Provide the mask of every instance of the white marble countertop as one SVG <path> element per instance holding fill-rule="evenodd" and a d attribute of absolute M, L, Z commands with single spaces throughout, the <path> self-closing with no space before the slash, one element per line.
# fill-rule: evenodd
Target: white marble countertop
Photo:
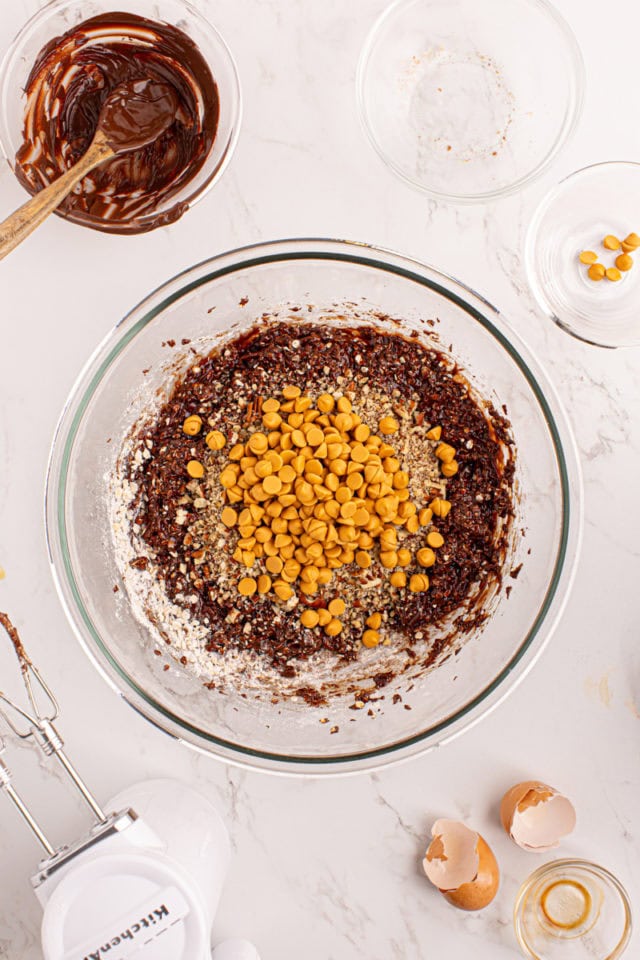
<path fill-rule="evenodd" d="M 217 189 L 178 224 L 149 235 L 122 239 L 79 229 L 54 218 L 0 266 L 2 301 L 0 363 L 0 563 L 7 573 L 0 585 L 0 608 L 11 612 L 62 703 L 62 728 L 72 757 L 100 797 L 106 798 L 134 780 L 170 774 L 195 784 L 218 804 L 233 835 L 234 858 L 215 927 L 216 938 L 238 934 L 255 940 L 264 960 L 375 960 L 437 958 L 488 960 L 517 957 L 510 913 L 517 884 L 542 860 L 509 844 L 497 824 L 496 805 L 503 790 L 518 779 L 537 776 L 563 788 L 578 806 L 578 828 L 560 852 L 595 859 L 621 877 L 637 907 L 640 902 L 640 657 L 638 642 L 640 564 L 638 474 L 640 447 L 640 352 L 606 351 L 578 344 L 539 316 L 528 293 L 522 263 L 523 233 L 536 202 L 555 181 L 591 161 L 640 157 L 640 128 L 635 117 L 637 47 L 640 13 L 636 0 L 620 0 L 614 7 L 575 0 L 557 0 L 583 48 L 588 74 L 587 103 L 578 132 L 546 177 L 520 196 L 489 206 L 457 208 L 427 201 L 395 179 L 374 155 L 356 120 L 354 70 L 363 39 L 385 0 L 244 0 L 243 4 L 198 0 L 223 32 L 238 62 L 245 98 L 245 119 L 235 158 Z M 80 650 L 60 607 L 48 568 L 42 518 L 43 480 L 49 445 L 61 405 L 89 352 L 125 311 L 165 278 L 210 255 L 258 239 L 313 235 L 355 238 L 398 249 L 459 277 L 494 301 L 545 362 L 567 406 L 576 434 L 584 469 L 586 510 L 584 545 L 575 587 L 561 625 L 539 664 L 506 703 L 455 743 L 420 759 L 376 774 L 336 780 L 290 780 L 228 768 L 173 742 L 140 718 L 109 689 Z M 419 862 L 431 822 L 438 815 L 461 817 L 478 827 L 497 851 L 505 875 L 496 903 L 482 914 L 466 915 L 450 908 L 420 875 Z M 0 796 L 0 958 L 39 959 L 39 911 L 27 880 L 38 862 L 38 848 Z M 86 814 L 52 769 L 20 746 L 10 754 L 20 785 L 57 842 L 72 839 L 87 823 Z M 4 48 L 38 0 L 2 3 L 0 46 Z M 0 211 L 6 216 L 25 196 L 5 166 L 0 173 Z M 638 934 L 628 956 L 640 950 Z"/>

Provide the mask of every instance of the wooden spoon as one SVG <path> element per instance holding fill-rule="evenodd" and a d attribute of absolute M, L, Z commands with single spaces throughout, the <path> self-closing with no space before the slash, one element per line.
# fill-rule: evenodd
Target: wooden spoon
<path fill-rule="evenodd" d="M 163 82 L 146 79 L 123 82 L 116 87 L 103 104 L 94 138 L 87 151 L 75 165 L 31 198 L 0 225 L 0 259 L 4 258 L 44 221 L 91 170 L 117 155 L 138 149 L 156 140 L 171 124 L 175 118 L 178 104 L 173 88 Z"/>

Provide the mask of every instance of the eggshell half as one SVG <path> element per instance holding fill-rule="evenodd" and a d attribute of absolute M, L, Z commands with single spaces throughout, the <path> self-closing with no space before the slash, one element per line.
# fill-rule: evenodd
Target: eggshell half
<path fill-rule="evenodd" d="M 523 849 L 535 852 L 543 852 L 556 848 L 563 837 L 571 833 L 575 827 L 576 819 L 575 809 L 569 800 L 552 787 L 539 781 L 527 781 L 514 785 L 503 797 L 500 809 L 500 815 L 503 827 L 516 844 Z"/>
<path fill-rule="evenodd" d="M 481 836 L 460 822 L 448 820 L 437 820 L 431 831 L 433 839 L 425 855 L 423 866 L 426 876 L 440 891 L 448 902 L 460 909 L 471 911 L 483 909 L 494 899 L 499 885 L 499 868 L 491 849 Z"/>

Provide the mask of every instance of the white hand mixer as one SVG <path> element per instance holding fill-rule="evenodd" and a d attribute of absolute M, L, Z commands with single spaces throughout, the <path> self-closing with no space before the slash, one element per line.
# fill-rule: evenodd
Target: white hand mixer
<path fill-rule="evenodd" d="M 6 614 L 0 613 L 0 624 L 6 629 L 17 655 L 29 704 L 25 709 L 0 691 L 0 715 L 17 737 L 33 740 L 47 757 L 56 757 L 90 808 L 96 822 L 87 834 L 72 844 L 55 848 L 12 784 L 12 773 L 0 757 L 0 784 L 47 854 L 30 882 L 43 908 L 41 940 L 45 960 L 181 960 L 260 960 L 254 947 L 245 940 L 226 940 L 211 951 L 211 930 L 230 859 L 230 842 L 221 816 L 205 797 L 186 785 L 170 780 L 147 781 L 124 790 L 109 802 L 106 814 L 65 754 L 63 741 L 53 724 L 60 712 L 55 697 L 28 656 L 18 634 Z M 5 743 L 0 736 L 0 754 L 5 752 Z"/>

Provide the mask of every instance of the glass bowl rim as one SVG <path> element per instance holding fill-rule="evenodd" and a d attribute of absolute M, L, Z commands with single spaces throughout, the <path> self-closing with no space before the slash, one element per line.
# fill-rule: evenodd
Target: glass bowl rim
<path fill-rule="evenodd" d="M 577 169 L 568 174 L 546 192 L 536 207 L 530 221 L 526 234 L 524 248 L 524 260 L 528 284 L 536 302 L 544 315 L 550 319 L 563 331 L 583 343 L 605 349 L 615 349 L 638 346 L 640 342 L 640 333 L 636 339 L 620 344 L 601 342 L 582 335 L 575 329 L 558 317 L 543 293 L 535 267 L 535 245 L 541 221 L 553 203 L 562 193 L 568 184 L 583 176 L 603 168 L 618 167 L 635 168 L 640 174 L 640 161 L 619 159 L 615 160 L 598 161 Z"/>
<path fill-rule="evenodd" d="M 230 100 L 230 129 L 219 160 L 206 181 L 187 196 L 182 197 L 179 193 L 170 197 L 171 205 L 165 212 L 172 209 L 178 203 L 187 203 L 187 211 L 208 194 L 224 173 L 237 145 L 242 122 L 243 106 L 242 92 L 237 64 L 225 39 L 212 22 L 189 0 L 170 0 L 185 8 L 186 14 L 193 19 L 204 32 L 208 33 L 218 46 L 229 70 L 233 91 Z M 8 77 L 16 59 L 20 57 L 25 43 L 29 41 L 31 34 L 57 11 L 75 7 L 81 10 L 84 0 L 49 0 L 25 21 L 0 60 L 0 152 L 15 177 L 14 158 L 11 154 L 11 138 L 8 127 L 8 111 L 6 107 L 9 96 L 15 96 L 15 91 L 9 91 L 7 84 Z M 95 226 L 64 218 L 74 226 L 83 226 L 103 232 L 128 234 L 126 230 L 105 231 Z M 141 218 L 135 222 L 144 225 L 156 219 L 157 212 Z M 205 161 L 205 165 L 217 139 L 217 134 Z M 211 67 L 205 56 L 206 63 Z M 184 187 L 189 188 L 190 182 Z"/>
<path fill-rule="evenodd" d="M 515 901 L 513 911 L 513 918 L 515 934 L 520 947 L 526 951 L 526 955 L 535 960 L 535 956 L 530 950 L 522 932 L 520 911 L 525 898 L 534 884 L 548 874 L 559 868 L 569 868 L 576 867 L 596 875 L 611 884 L 618 894 L 625 913 L 625 925 L 619 942 L 605 960 L 615 960 L 623 954 L 629 942 L 633 928 L 633 916 L 630 897 L 623 883 L 608 869 L 593 861 L 582 858 L 566 857 L 546 862 L 530 873 L 520 886 Z"/>
<path fill-rule="evenodd" d="M 452 740 L 487 715 L 513 691 L 536 662 L 549 641 L 569 597 L 582 537 L 582 475 L 574 437 L 559 397 L 538 360 L 490 302 L 450 276 L 393 251 L 357 241 L 316 238 L 293 238 L 252 244 L 218 254 L 184 270 L 155 289 L 126 314 L 97 346 L 78 376 L 63 407 L 53 437 L 47 469 L 45 496 L 45 531 L 51 572 L 63 607 L 77 639 L 97 669 L 120 696 L 155 726 L 199 751 L 237 765 L 274 773 L 348 774 L 400 761 Z M 562 502 L 562 529 L 553 572 L 542 603 L 524 640 L 492 681 L 461 708 L 428 729 L 382 747 L 344 755 L 312 756 L 286 756 L 235 743 L 203 731 L 159 704 L 122 669 L 93 624 L 77 584 L 69 552 L 65 508 L 68 469 L 81 420 L 95 390 L 127 344 L 170 304 L 210 281 L 252 267 L 284 261 L 302 260 L 338 261 L 377 269 L 418 283 L 450 300 L 483 326 L 508 353 L 528 383 L 544 415 L 559 471 Z M 545 392 L 511 340 L 526 353 L 545 381 Z M 462 298 L 461 293 L 477 302 L 477 307 Z M 484 316 L 479 307 L 492 315 L 491 320 Z M 505 689 L 503 683 L 509 676 L 512 682 Z"/>
<path fill-rule="evenodd" d="M 570 74 L 570 94 L 563 123 L 551 148 L 542 160 L 530 171 L 504 187 L 473 193 L 450 193 L 433 189 L 409 174 L 383 149 L 374 132 L 365 103 L 366 78 L 370 59 L 379 36 L 387 21 L 402 7 L 415 2 L 415 0 L 394 0 L 382 12 L 369 30 L 359 57 L 356 74 L 356 96 L 358 113 L 362 128 L 378 156 L 395 175 L 419 192 L 437 200 L 462 204 L 480 203 L 509 196 L 528 186 L 541 177 L 574 133 L 581 116 L 584 104 L 586 81 L 586 70 L 583 55 L 574 32 L 568 22 L 548 0 L 519 0 L 546 14 L 559 30 L 566 44 L 571 67 Z M 427 4 L 430 0 L 421 0 Z"/>

